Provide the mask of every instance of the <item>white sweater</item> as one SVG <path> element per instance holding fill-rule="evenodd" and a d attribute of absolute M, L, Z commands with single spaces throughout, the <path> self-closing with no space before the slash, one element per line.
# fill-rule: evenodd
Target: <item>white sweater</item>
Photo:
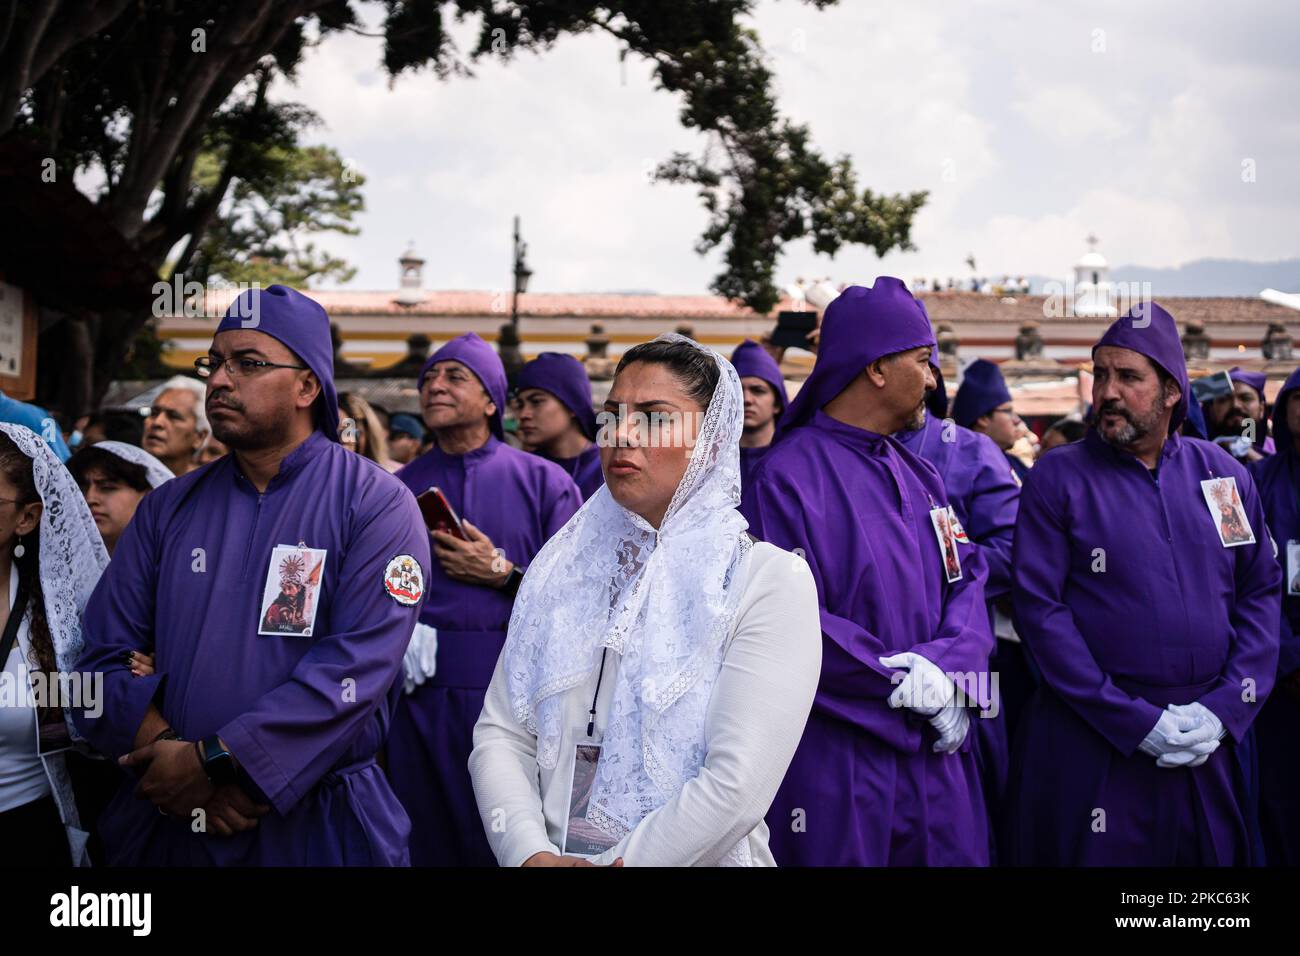
<path fill-rule="evenodd" d="M 607 863 L 621 856 L 627 866 L 716 865 L 744 838 L 754 865 L 775 865 L 768 846 L 768 830 L 763 820 L 790 763 L 805 726 L 819 678 L 821 662 L 821 635 L 815 582 L 804 559 L 760 541 L 752 547 L 749 574 L 706 717 L 707 756 L 698 776 L 688 781 L 673 799 L 646 816 L 619 844 L 592 862 Z M 535 737 L 514 721 L 500 659 L 475 728 L 469 767 L 485 832 L 500 865 L 517 867 L 538 851 L 558 853 L 568 809 L 576 743 L 600 743 L 621 658 L 608 654 L 593 739 L 585 733 L 597 680 L 595 668 L 585 683 L 566 692 L 559 762 L 552 771 L 538 767 Z"/>

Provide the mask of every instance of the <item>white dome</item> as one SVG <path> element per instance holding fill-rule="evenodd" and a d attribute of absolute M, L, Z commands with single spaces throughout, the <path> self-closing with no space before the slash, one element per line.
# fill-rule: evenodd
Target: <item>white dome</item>
<path fill-rule="evenodd" d="M 1075 264 L 1075 269 L 1084 269 L 1091 270 L 1108 268 L 1108 263 L 1104 256 L 1094 250 L 1083 255 Z"/>

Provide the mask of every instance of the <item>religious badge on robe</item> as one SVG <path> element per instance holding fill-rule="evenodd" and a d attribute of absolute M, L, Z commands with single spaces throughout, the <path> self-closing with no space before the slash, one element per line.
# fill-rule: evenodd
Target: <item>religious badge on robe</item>
<path fill-rule="evenodd" d="M 1288 596 L 1300 596 L 1300 541 L 1289 540 L 1286 545 L 1286 560 L 1287 588 L 1286 592 Z"/>
<path fill-rule="evenodd" d="M 1211 518 L 1214 522 L 1223 547 L 1228 548 L 1255 543 L 1255 537 L 1244 509 L 1234 476 L 1202 480 L 1200 484 Z"/>
<path fill-rule="evenodd" d="M 272 636 L 286 635 L 311 636 L 318 607 L 322 574 L 327 550 L 311 548 L 301 545 L 278 545 L 273 549 L 266 573 L 258 634 Z"/>
<path fill-rule="evenodd" d="M 958 540 L 966 540 L 966 535 L 951 508 L 946 506 L 933 508 L 929 513 L 931 522 L 938 542 L 947 582 L 953 583 L 962 579 L 962 573 L 957 546 Z"/>

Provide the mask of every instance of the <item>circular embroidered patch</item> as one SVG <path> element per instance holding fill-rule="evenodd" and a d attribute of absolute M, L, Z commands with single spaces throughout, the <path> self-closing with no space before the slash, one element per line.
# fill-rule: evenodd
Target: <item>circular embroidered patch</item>
<path fill-rule="evenodd" d="M 423 594 L 423 578 L 419 563 L 412 555 L 402 554 L 391 559 L 385 569 L 383 582 L 386 593 L 397 602 L 405 606 L 415 606 L 421 601 Z"/>

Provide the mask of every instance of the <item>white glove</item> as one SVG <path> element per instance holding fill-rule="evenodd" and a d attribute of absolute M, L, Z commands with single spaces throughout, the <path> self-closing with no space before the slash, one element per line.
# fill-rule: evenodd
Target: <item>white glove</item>
<path fill-rule="evenodd" d="M 422 623 L 416 623 L 403 659 L 404 681 L 404 692 L 409 695 L 420 685 L 435 674 L 437 638 L 435 629 Z"/>
<path fill-rule="evenodd" d="M 939 734 L 939 740 L 935 742 L 932 749 L 937 753 L 953 754 L 960 749 L 969 730 L 970 720 L 968 710 L 955 698 L 929 721 Z"/>
<path fill-rule="evenodd" d="M 878 659 L 883 666 L 903 669 L 907 672 L 888 698 L 889 706 L 894 708 L 905 707 L 928 718 L 936 716 L 953 701 L 957 691 L 953 681 L 935 664 L 923 656 L 909 651 Z"/>
<path fill-rule="evenodd" d="M 1209 710 L 1201 706 L 1201 711 L 1187 712 L 1186 708 L 1179 705 L 1170 705 L 1161 714 L 1156 724 L 1138 747 L 1142 752 L 1157 758 L 1157 765 L 1163 767 L 1198 766 L 1205 761 L 1196 759 L 1209 756 L 1218 746 L 1218 738 L 1222 732 L 1222 726 Z"/>
<path fill-rule="evenodd" d="M 1194 718 L 1209 726 L 1213 733 L 1213 739 L 1217 741 L 1222 739 L 1226 733 L 1226 729 L 1214 713 L 1198 701 L 1183 705 L 1169 705 L 1168 709 L 1177 714 Z"/>

